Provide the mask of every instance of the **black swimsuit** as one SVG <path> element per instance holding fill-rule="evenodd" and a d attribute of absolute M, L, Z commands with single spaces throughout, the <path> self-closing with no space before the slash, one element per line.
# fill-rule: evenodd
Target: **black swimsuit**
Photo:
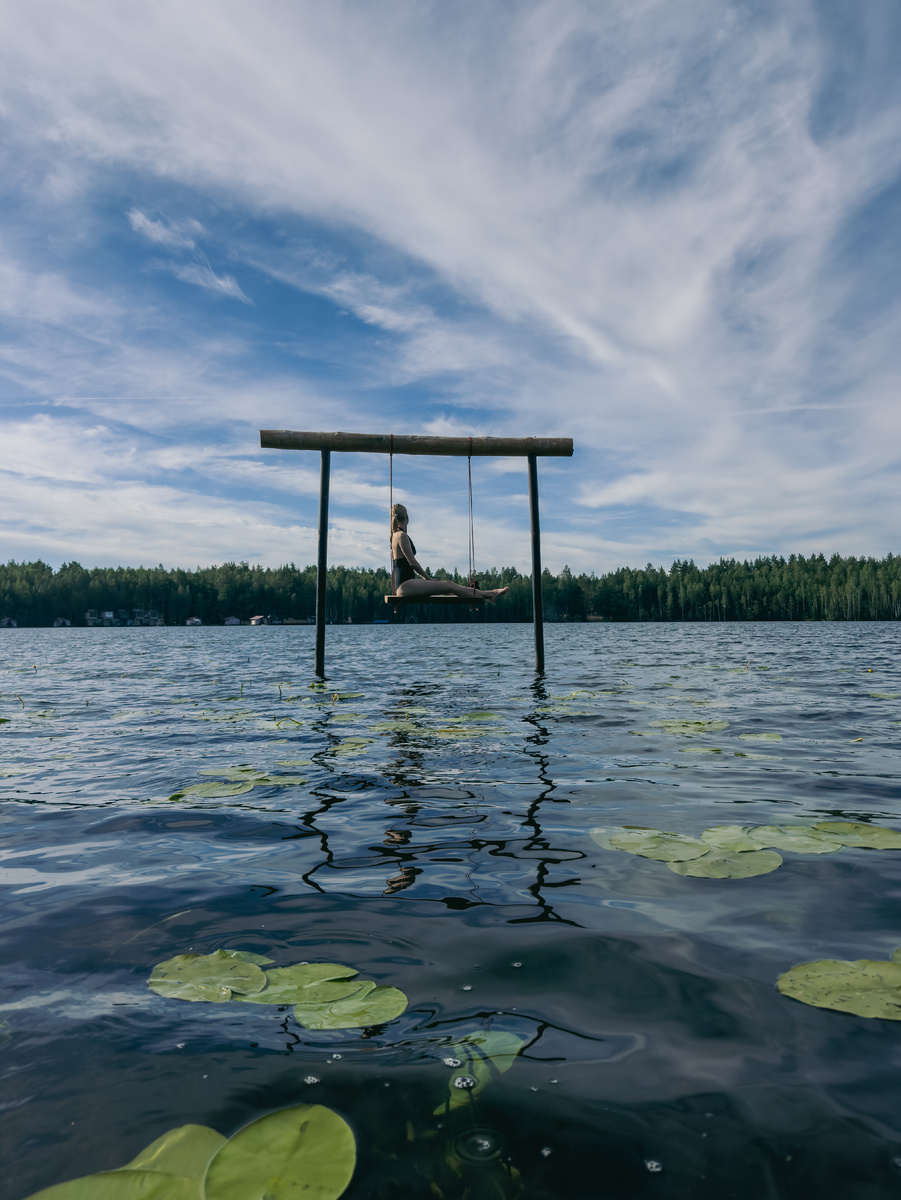
<path fill-rule="evenodd" d="M 405 582 L 416 578 L 416 574 L 406 557 L 402 557 L 393 559 L 393 568 L 392 579 L 394 591 L 396 593 L 401 584 Z M 411 540 L 410 545 L 414 558 L 417 550 Z"/>

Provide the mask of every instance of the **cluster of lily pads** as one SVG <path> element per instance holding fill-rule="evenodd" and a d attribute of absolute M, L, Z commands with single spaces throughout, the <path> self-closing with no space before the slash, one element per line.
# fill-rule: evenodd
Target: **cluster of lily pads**
<path fill-rule="evenodd" d="M 391 986 L 377 986 L 373 980 L 360 980 L 354 967 L 325 963 L 302 963 L 283 968 L 261 969 L 274 961 L 264 956 L 240 950 L 220 949 L 209 955 L 181 954 L 154 966 L 147 985 L 159 995 L 174 999 L 222 1003 L 232 1000 L 248 1003 L 294 1006 L 294 1016 L 303 1027 L 316 1030 L 360 1028 L 383 1024 L 401 1015 L 408 1005 L 406 994 Z"/>
<path fill-rule="evenodd" d="M 199 770 L 198 774 L 219 777 L 213 781 L 186 786 L 169 796 L 169 800 L 176 801 L 189 797 L 212 798 L 223 798 L 247 793 L 255 787 L 290 786 L 302 785 L 307 782 L 306 777 L 283 775 L 273 775 L 249 766 L 205 768 Z M 278 765 L 293 766 L 309 765 L 309 760 L 292 760 Z"/>
<path fill-rule="evenodd" d="M 164 1134 L 123 1167 L 62 1183 L 36 1193 L 29 1200 L 240 1200 L 308 1195 L 316 1200 L 337 1200 L 349 1185 L 356 1165 L 356 1145 L 350 1126 L 335 1112 L 323 1106 L 305 1104 L 287 1108 L 255 1120 L 227 1139 L 210 1127 L 186 1124 Z"/>
<path fill-rule="evenodd" d="M 589 834 L 600 846 L 664 862 L 676 873 L 692 877 L 725 879 L 746 878 L 770 873 L 784 862 L 778 850 L 807 854 L 825 854 L 837 852 L 842 846 L 879 849 L 901 849 L 901 832 L 877 825 L 843 821 L 750 825 L 724 824 L 705 829 L 698 837 L 640 826 L 612 828 L 596 827 Z"/>

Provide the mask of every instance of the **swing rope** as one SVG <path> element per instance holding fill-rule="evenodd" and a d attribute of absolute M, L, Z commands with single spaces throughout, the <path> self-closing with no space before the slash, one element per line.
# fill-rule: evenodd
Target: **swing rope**
<path fill-rule="evenodd" d="M 467 457 L 468 475 L 468 497 L 469 519 L 469 585 L 475 595 L 477 588 L 477 582 L 475 576 L 474 529 L 471 461 L 472 437 L 469 436 L 469 447 L 470 453 Z"/>
<path fill-rule="evenodd" d="M 394 437 L 392 433 L 389 437 L 389 573 L 393 595 L 397 594 L 393 556 L 393 443 Z"/>

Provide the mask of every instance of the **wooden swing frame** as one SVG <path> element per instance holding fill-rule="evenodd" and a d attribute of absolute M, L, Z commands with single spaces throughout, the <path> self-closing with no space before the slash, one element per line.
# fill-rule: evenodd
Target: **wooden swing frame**
<path fill-rule="evenodd" d="M 535 667 L 538 672 L 544 672 L 544 651 L 537 457 L 572 457 L 573 440 L 565 438 L 440 437 L 436 436 L 306 432 L 283 430 L 260 430 L 261 448 L 319 451 L 321 456 L 316 601 L 315 674 L 324 678 L 325 614 L 330 457 L 331 451 L 465 457 L 500 456 L 527 457 L 531 534 L 532 582 Z M 387 604 L 484 604 L 483 598 L 453 596 L 408 597 L 394 595 L 384 597 Z"/>

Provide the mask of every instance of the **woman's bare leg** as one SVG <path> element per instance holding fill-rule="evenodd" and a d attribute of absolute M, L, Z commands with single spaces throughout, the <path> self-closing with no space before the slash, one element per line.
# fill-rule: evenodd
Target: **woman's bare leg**
<path fill-rule="evenodd" d="M 439 595 L 455 595 L 471 599 L 475 597 L 488 600 L 493 600 L 509 591 L 507 587 L 499 589 L 489 590 L 475 589 L 449 581 L 435 580 L 417 578 L 402 583 L 397 590 L 397 595 L 424 597 Z"/>

